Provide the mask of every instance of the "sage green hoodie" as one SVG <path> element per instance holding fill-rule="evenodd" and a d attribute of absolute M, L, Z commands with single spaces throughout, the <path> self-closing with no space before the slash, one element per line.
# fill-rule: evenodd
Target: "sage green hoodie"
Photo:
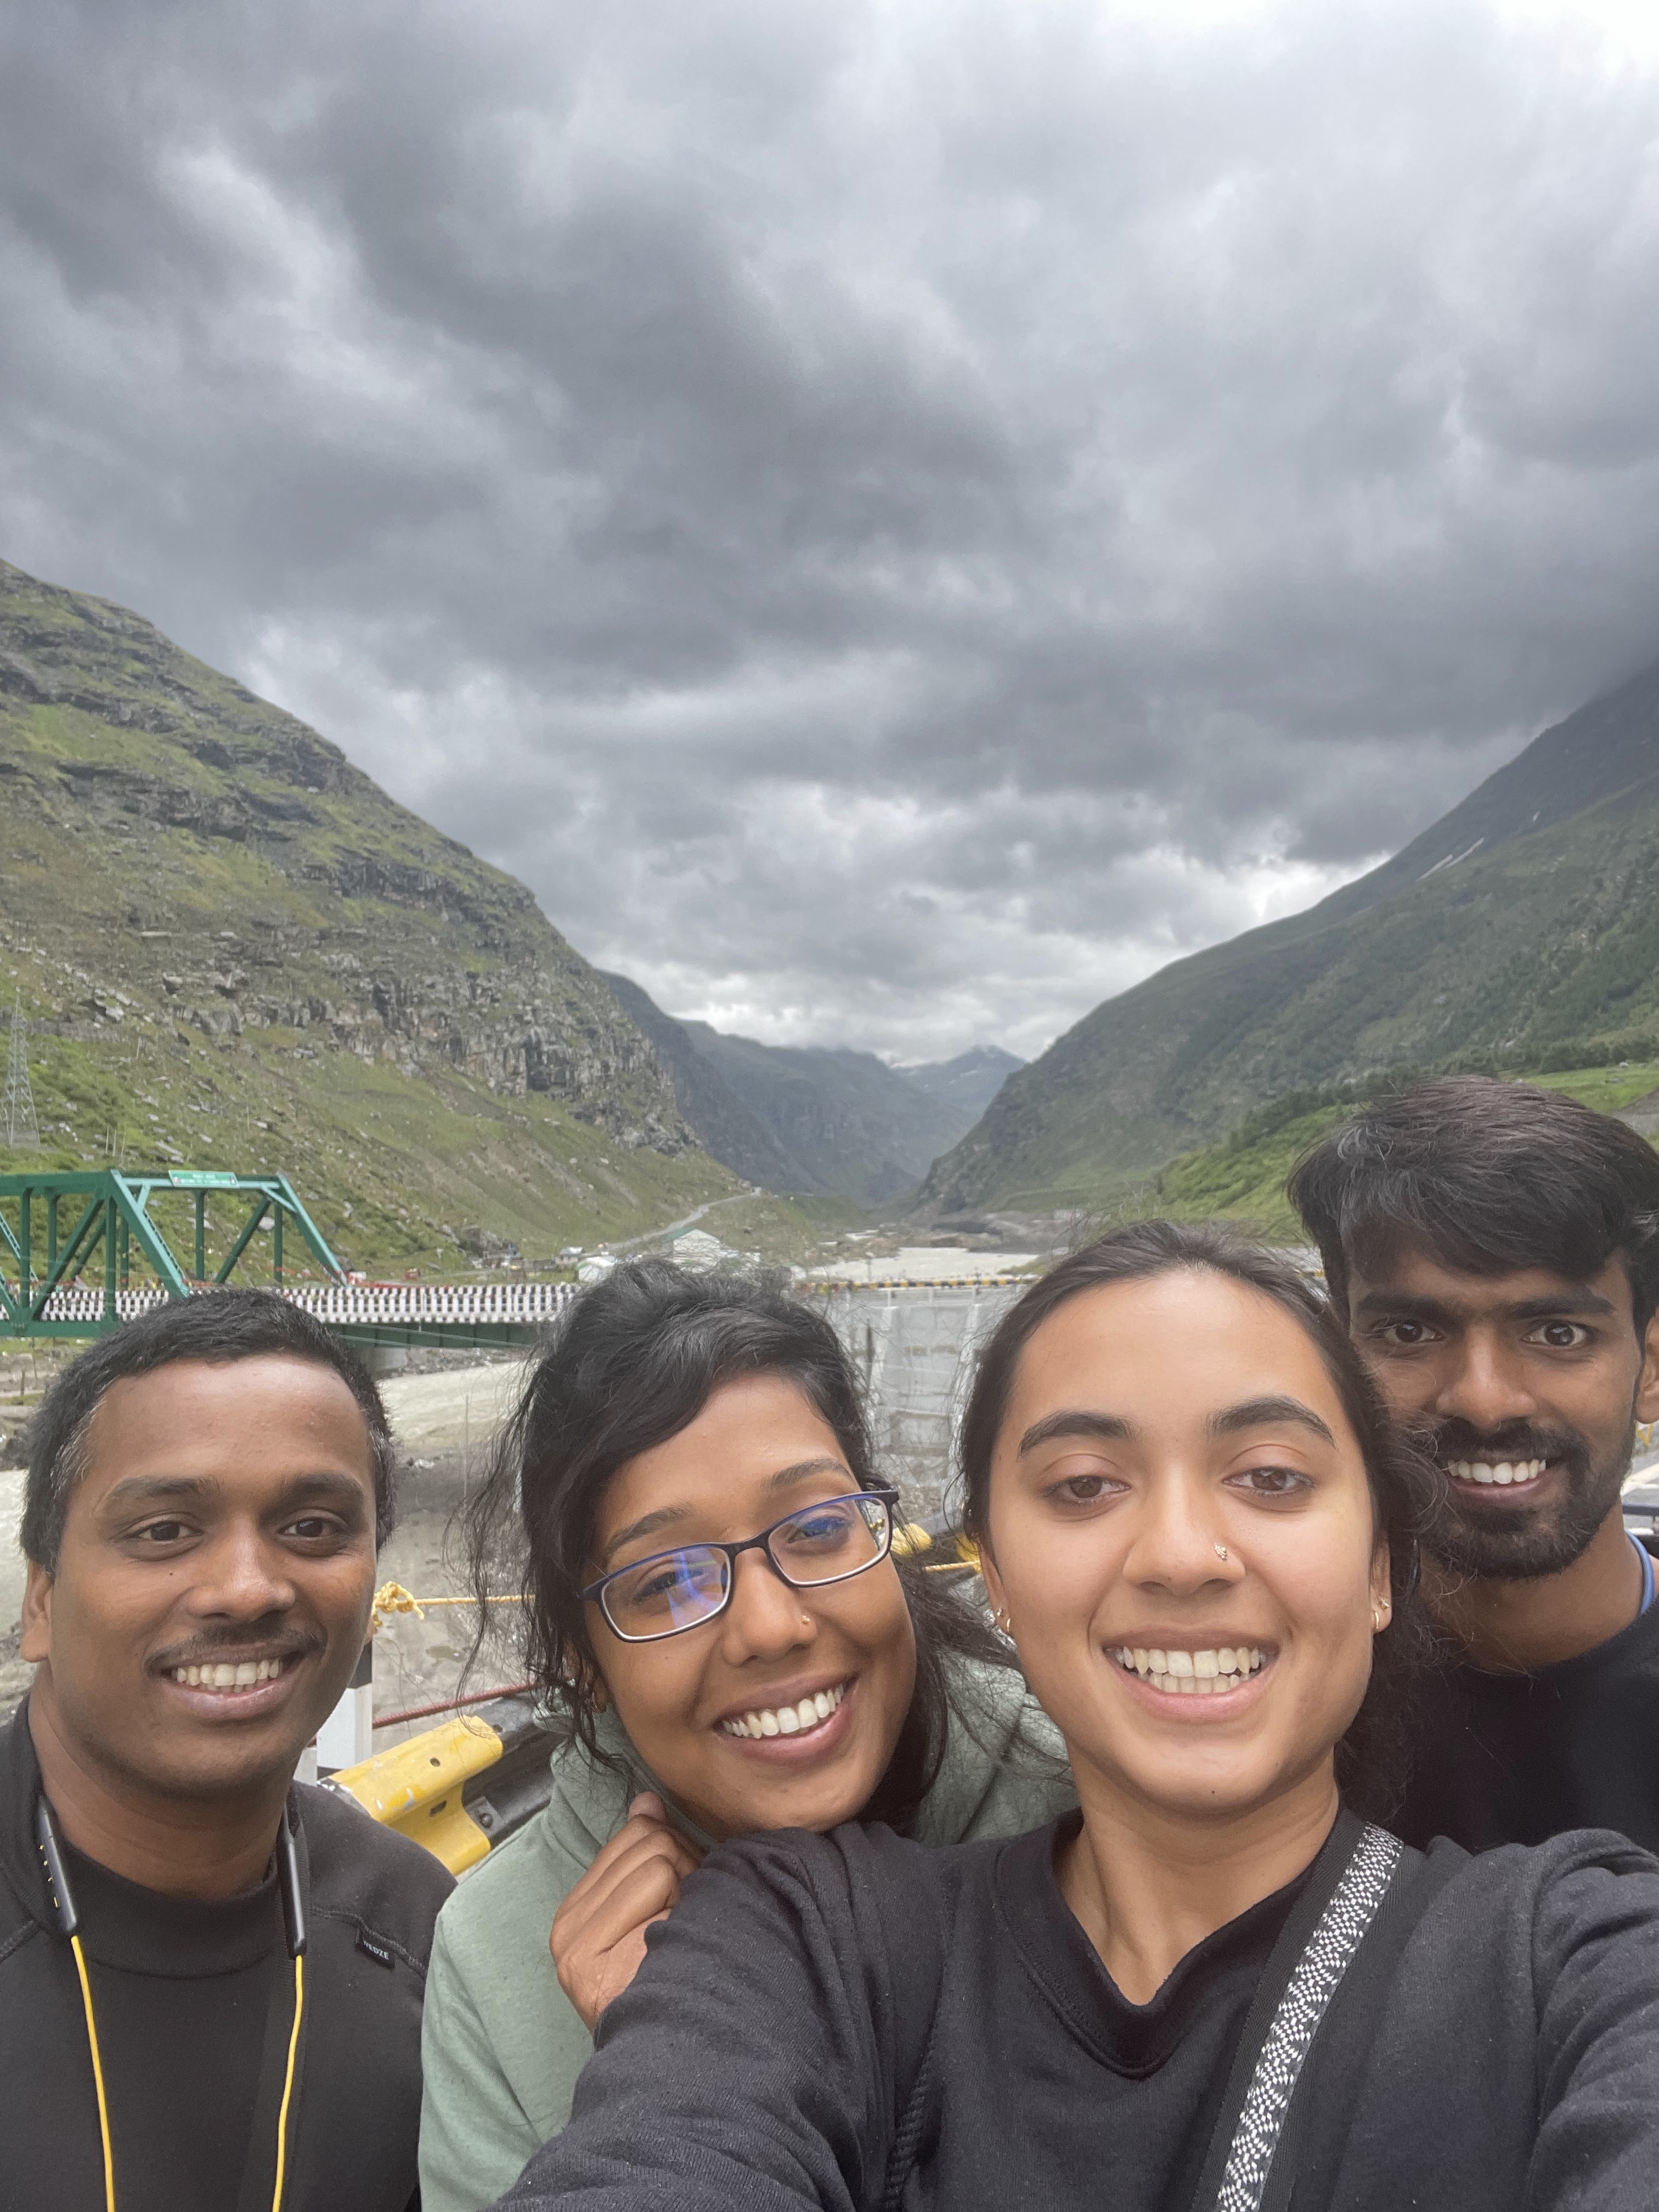
<path fill-rule="evenodd" d="M 599 1741 L 621 1770 L 600 1764 L 574 1744 L 552 1759 L 553 1792 L 546 1809 L 465 1878 L 441 1911 L 428 1973 L 422 2031 L 423 2091 L 418 2150 L 422 2212 L 477 2212 L 507 2191 L 539 2146 L 565 2125 L 577 2076 L 592 2051 L 590 2036 L 558 1984 L 548 1938 L 556 1908 L 624 1820 L 630 1799 L 644 1788 L 664 1792 L 611 1715 L 602 1718 Z M 1054 1819 L 1077 1802 L 1060 1738 L 1012 1668 L 951 1661 L 952 1721 L 941 1771 L 917 1816 L 915 1834 L 927 1844 L 945 1844 L 1029 1831 Z M 710 1841 L 676 1812 L 678 1822 L 700 1844 Z"/>

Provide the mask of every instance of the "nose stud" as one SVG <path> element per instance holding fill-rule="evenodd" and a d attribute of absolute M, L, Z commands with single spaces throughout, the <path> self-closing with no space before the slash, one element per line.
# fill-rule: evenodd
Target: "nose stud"
<path fill-rule="evenodd" d="M 1216 1554 L 1218 1559 L 1224 1561 L 1228 1557 L 1228 1550 L 1224 1545 L 1218 1542 L 1213 1547 Z"/>

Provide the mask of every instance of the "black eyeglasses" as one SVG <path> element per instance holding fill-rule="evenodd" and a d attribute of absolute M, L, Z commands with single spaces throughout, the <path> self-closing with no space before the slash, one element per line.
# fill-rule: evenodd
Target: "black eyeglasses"
<path fill-rule="evenodd" d="M 608 1626 L 623 1640 L 639 1642 L 673 1636 L 715 1618 L 730 1604 L 738 1555 L 760 1549 L 778 1577 L 793 1589 L 814 1588 L 848 1579 L 880 1563 L 890 1552 L 898 1492 L 885 1489 L 836 1496 L 797 1510 L 741 1543 L 702 1543 L 658 1553 L 610 1573 L 581 1590 L 583 1600 L 598 1601 Z"/>

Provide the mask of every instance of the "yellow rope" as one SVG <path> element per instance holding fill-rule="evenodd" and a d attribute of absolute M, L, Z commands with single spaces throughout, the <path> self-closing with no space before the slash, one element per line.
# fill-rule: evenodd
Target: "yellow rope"
<path fill-rule="evenodd" d="M 386 1618 L 395 1613 L 412 1613 L 422 1619 L 428 1608 L 450 1606 L 477 1605 L 479 1601 L 474 1595 L 416 1597 L 398 1583 L 392 1580 L 375 1591 L 371 1616 L 375 1626 L 382 1625 Z M 521 1594 L 505 1594 L 488 1597 L 486 1603 L 523 1603 Z"/>
<path fill-rule="evenodd" d="M 373 1601 L 372 1620 L 375 1626 L 380 1626 L 386 1616 L 394 1613 L 413 1613 L 418 1617 L 423 1617 L 423 1605 L 396 1581 L 390 1581 L 377 1589 Z"/>
<path fill-rule="evenodd" d="M 452 1595 L 428 1597 L 417 1601 L 420 1605 L 426 1607 L 449 1606 L 473 1606 L 481 1601 L 472 1595 Z M 492 1594 L 482 1601 L 488 1603 L 520 1603 L 524 1601 L 521 1594 Z"/>
<path fill-rule="evenodd" d="M 296 2058 L 303 2009 L 303 1956 L 297 1952 L 294 1959 L 295 1976 L 295 2008 L 288 2054 L 286 2075 L 278 2119 L 275 2189 L 272 2202 L 272 2212 L 280 2212 L 284 2185 L 288 2119 L 294 2082 Z"/>
<path fill-rule="evenodd" d="M 86 1961 L 78 1934 L 71 1934 L 70 1939 L 80 1979 L 96 2095 L 103 2159 L 106 2212 L 116 2212 L 112 2155 L 104 2080 Z"/>

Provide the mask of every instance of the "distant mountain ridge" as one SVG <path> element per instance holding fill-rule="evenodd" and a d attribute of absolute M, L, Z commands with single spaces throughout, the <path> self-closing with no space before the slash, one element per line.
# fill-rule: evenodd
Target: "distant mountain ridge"
<path fill-rule="evenodd" d="M 1436 1065 L 1468 1053 L 1507 1052 L 1555 1066 L 1569 1040 L 1591 1055 L 1659 1029 L 1659 662 L 1548 730 L 1389 860 L 1311 908 L 1176 963 L 1096 1009 L 1003 1086 L 980 1123 L 930 1170 L 917 1203 L 934 1214 L 985 1206 L 1085 1206 L 1130 1188 L 1176 1154 L 1220 1135 L 1254 1107 L 1298 1086 L 1340 1082 L 1396 1063 Z"/>
<path fill-rule="evenodd" d="M 604 978 L 622 1007 L 651 1043 L 672 1085 L 678 1110 L 713 1157 L 750 1182 L 777 1190 L 790 1189 L 796 1169 L 765 1122 L 733 1086 L 715 1060 L 700 1048 L 691 1027 L 663 1012 L 640 986 L 618 973 L 605 973 Z"/>
<path fill-rule="evenodd" d="M 978 1045 L 945 1062 L 902 1065 L 896 1071 L 930 1097 L 946 1103 L 951 1111 L 963 1115 L 970 1127 L 987 1109 L 1008 1077 L 1025 1064 L 1016 1056 L 996 1046 Z"/>
<path fill-rule="evenodd" d="M 778 1047 L 718 1031 L 706 1023 L 668 1016 L 629 977 L 610 973 L 605 977 L 623 1007 L 653 1044 L 672 1083 L 679 1111 L 709 1155 L 751 1182 L 776 1191 L 842 1194 L 873 1207 L 907 1196 L 938 1156 L 976 1121 L 1007 1076 L 1023 1064 L 997 1047 L 977 1046 L 950 1061 L 895 1069 L 870 1054 L 844 1049 Z"/>

